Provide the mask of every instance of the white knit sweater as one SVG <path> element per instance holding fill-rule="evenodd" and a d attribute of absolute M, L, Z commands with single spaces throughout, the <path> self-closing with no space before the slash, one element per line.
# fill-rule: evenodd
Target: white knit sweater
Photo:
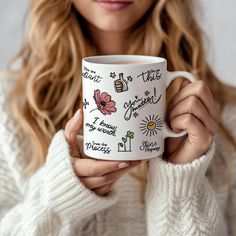
<path fill-rule="evenodd" d="M 107 197 L 100 197 L 85 187 L 75 175 L 72 168 L 68 145 L 65 139 L 63 130 L 58 131 L 53 138 L 49 148 L 45 164 L 31 177 L 25 180 L 21 175 L 21 171 L 30 155 L 27 139 L 17 123 L 11 116 L 8 106 L 8 95 L 11 88 L 14 84 L 14 80 L 5 80 L 0 80 L 0 212 L 0 236 L 37 236 L 56 235 L 65 236 L 69 235 L 86 236 L 156 236 L 160 235 L 169 236 L 207 235 L 212 236 L 236 235 L 236 180 L 235 176 L 236 170 L 236 154 L 233 149 L 218 136 L 214 145 L 202 156 L 191 163 L 175 165 L 164 161 L 159 158 L 152 159 L 149 164 L 149 171 L 145 202 L 141 201 L 140 190 L 140 182 L 128 173 L 115 184 L 112 192 Z M 223 118 L 236 137 L 236 109 L 228 107 L 223 114 Z M 233 173 L 233 188 L 228 192 L 226 166 L 230 160 Z"/>

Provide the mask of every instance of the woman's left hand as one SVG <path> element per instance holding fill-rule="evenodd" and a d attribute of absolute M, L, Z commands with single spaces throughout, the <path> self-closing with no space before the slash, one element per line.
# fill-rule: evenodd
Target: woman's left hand
<path fill-rule="evenodd" d="M 181 130 L 187 130 L 189 135 L 179 138 L 166 138 L 164 158 L 173 163 L 188 163 L 198 158 L 208 150 L 213 141 L 213 138 L 217 131 L 220 118 L 220 113 L 217 105 L 210 91 L 205 82 L 199 81 L 192 83 L 186 80 L 184 80 L 178 93 L 173 98 L 168 106 L 167 115 L 167 121 L 174 132 L 177 132 Z"/>

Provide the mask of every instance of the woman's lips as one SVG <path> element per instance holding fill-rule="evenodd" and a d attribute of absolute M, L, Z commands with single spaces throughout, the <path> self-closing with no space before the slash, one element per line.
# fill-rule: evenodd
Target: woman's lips
<path fill-rule="evenodd" d="M 116 11 L 121 10 L 125 8 L 132 3 L 131 1 L 127 2 L 123 1 L 110 1 L 106 0 L 108 1 L 102 0 L 104 1 L 100 0 L 95 1 L 103 8 L 105 8 L 107 10 Z"/>

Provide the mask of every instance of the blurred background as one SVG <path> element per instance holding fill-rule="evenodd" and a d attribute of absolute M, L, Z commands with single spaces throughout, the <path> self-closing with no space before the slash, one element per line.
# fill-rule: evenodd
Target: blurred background
<path fill-rule="evenodd" d="M 208 60 L 218 75 L 225 83 L 236 86 L 236 26 L 235 28 L 236 16 L 235 12 L 236 6 L 236 0 L 230 0 L 224 1 L 220 0 L 194 0 L 196 1 L 200 1 L 203 11 L 199 16 L 203 28 L 209 39 L 206 44 Z M 22 38 L 22 26 L 23 18 L 28 0 L 0 0 L 0 71 L 4 70 L 5 67 L 8 60 L 16 53 L 20 46 Z"/>

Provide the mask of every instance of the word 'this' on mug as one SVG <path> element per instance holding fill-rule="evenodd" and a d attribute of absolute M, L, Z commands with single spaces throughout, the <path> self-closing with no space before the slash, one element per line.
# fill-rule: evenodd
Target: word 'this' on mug
<path fill-rule="evenodd" d="M 165 123 L 166 93 L 166 89 L 175 78 L 183 77 L 194 83 L 196 79 L 192 74 L 183 71 L 173 72 L 167 71 L 167 62 L 164 58 L 149 56 L 125 55 L 113 55 L 109 56 L 97 56 L 84 58 L 82 62 L 83 94 L 84 128 L 84 152 L 87 156 L 98 159 L 109 160 L 138 160 L 154 158 L 164 153 L 164 139 L 167 137 L 179 137 L 185 135 L 186 131 L 177 134 L 171 131 Z"/>

